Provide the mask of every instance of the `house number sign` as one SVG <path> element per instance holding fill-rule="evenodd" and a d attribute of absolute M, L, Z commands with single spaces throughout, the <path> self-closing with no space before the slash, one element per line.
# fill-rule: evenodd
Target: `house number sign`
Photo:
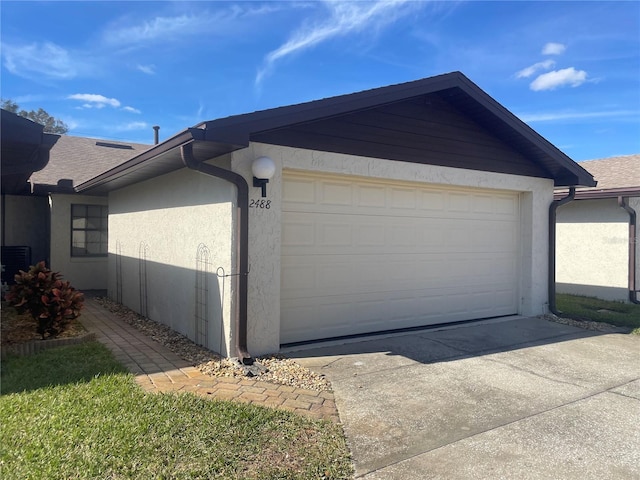
<path fill-rule="evenodd" d="M 251 199 L 249 205 L 250 208 L 271 209 L 271 200 L 259 199 Z"/>

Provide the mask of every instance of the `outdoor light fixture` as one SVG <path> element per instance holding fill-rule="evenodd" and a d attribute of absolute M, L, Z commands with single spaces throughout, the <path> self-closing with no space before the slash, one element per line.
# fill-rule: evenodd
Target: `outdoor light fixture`
<path fill-rule="evenodd" d="M 253 182 L 253 187 L 261 187 L 261 196 L 266 198 L 266 185 L 273 176 L 276 168 L 274 162 L 270 157 L 263 156 L 254 160 L 252 164 Z"/>

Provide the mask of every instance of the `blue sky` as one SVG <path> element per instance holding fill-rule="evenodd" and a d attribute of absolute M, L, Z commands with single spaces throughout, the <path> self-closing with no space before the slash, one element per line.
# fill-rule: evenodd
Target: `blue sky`
<path fill-rule="evenodd" d="M 56 2 L 2 1 L 1 5 L 1 95 L 28 110 L 42 107 L 71 126 L 69 134 L 151 144 L 154 124 L 161 125 L 160 140 L 202 121 L 409 81 L 458 70 L 576 161 L 613 156 L 640 153 L 640 2 L 616 2 L 388 1 L 194 2 Z"/>

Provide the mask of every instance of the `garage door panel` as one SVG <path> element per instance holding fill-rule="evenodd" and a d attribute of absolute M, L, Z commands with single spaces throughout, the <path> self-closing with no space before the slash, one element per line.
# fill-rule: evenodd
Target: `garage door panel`
<path fill-rule="evenodd" d="M 283 224 L 282 231 L 282 247 L 313 247 L 316 243 L 315 224 L 308 219 L 301 215 L 297 215 L 289 218 L 286 224 Z"/>
<path fill-rule="evenodd" d="M 436 213 L 440 214 L 443 210 L 446 200 L 446 195 L 444 192 L 420 191 L 419 196 L 419 204 L 418 206 L 421 211 L 428 212 Z"/>
<path fill-rule="evenodd" d="M 282 263 L 282 298 L 309 297 L 321 297 L 344 293 L 346 287 L 353 293 L 375 292 L 373 293 L 391 292 L 401 289 L 415 289 L 417 283 L 422 288 L 434 288 L 441 285 L 441 273 L 445 260 L 427 254 L 417 257 L 413 255 L 388 255 L 383 258 L 377 255 L 337 256 L 324 256 L 321 261 L 313 261 L 307 256 L 287 256 Z M 468 278 L 469 267 L 462 262 L 457 262 L 457 278 L 462 285 Z M 449 262 L 446 268 L 451 268 L 454 262 Z"/>
<path fill-rule="evenodd" d="M 325 256 L 321 262 L 316 263 L 308 258 L 287 257 L 282 266 L 282 298 L 294 298 L 300 295 L 308 297 L 321 297 L 343 293 L 346 287 L 353 293 L 370 292 L 381 293 L 404 289 L 415 289 L 417 285 L 425 289 L 438 287 L 446 280 L 457 288 L 467 291 L 478 286 L 495 289 L 503 285 L 513 291 L 513 285 L 503 282 L 503 278 L 513 278 L 516 273 L 515 262 L 511 260 L 500 260 L 492 256 L 478 257 L 463 257 L 453 256 L 443 259 L 428 254 L 416 257 L 412 255 L 389 255 L 384 258 L 374 255 L 359 255 L 355 257 Z"/>
<path fill-rule="evenodd" d="M 313 254 L 330 254 L 336 252 L 343 254 L 356 254 L 361 252 L 385 254 L 390 251 L 400 253 L 420 253 L 428 249 L 433 252 L 447 252 L 453 247 L 460 253 L 486 252 L 509 249 L 515 252 L 517 229 L 512 225 L 505 225 L 501 222 L 494 222 L 491 226 L 482 221 L 468 221 L 464 223 L 447 219 L 435 219 L 413 218 L 409 220 L 411 224 L 407 225 L 407 218 L 380 216 L 374 218 L 351 215 L 342 215 L 338 219 L 333 215 L 315 214 L 319 223 L 314 224 L 309 221 L 310 214 L 296 212 L 289 214 L 282 231 L 282 247 L 302 247 L 289 253 L 308 254 L 304 247 L 313 247 Z"/>
<path fill-rule="evenodd" d="M 342 177 L 331 178 L 287 172 L 285 176 L 282 237 L 281 342 L 285 343 L 517 313 L 519 249 L 519 195 L 496 191 L 424 186 Z"/>
<path fill-rule="evenodd" d="M 353 190 L 350 182 L 317 182 L 316 187 L 319 191 L 319 204 L 326 206 L 353 206 Z"/>
<path fill-rule="evenodd" d="M 415 210 L 416 206 L 416 199 L 417 193 L 415 189 L 411 188 L 390 188 L 390 194 L 389 205 L 391 209 Z"/>
<path fill-rule="evenodd" d="M 283 312 L 282 323 L 288 327 L 282 331 L 281 338 L 282 343 L 296 342 L 308 337 L 309 323 L 322 326 L 325 338 L 395 329 L 402 323 L 403 328 L 425 326 L 469 319 L 469 314 L 482 315 L 478 318 L 494 316 L 495 306 L 495 297 L 488 293 L 472 293 L 456 291 L 452 289 L 435 288 L 428 291 L 407 293 L 367 294 L 356 296 L 336 296 L 330 299 L 331 303 L 317 305 L 315 302 L 307 302 L 303 299 L 282 302 Z M 505 310 L 505 315 L 511 314 L 509 310 Z"/>
<path fill-rule="evenodd" d="M 386 207 L 385 188 L 384 186 L 360 185 L 355 189 L 356 197 L 356 201 L 355 205 L 359 211 L 367 211 L 366 208 L 375 208 L 374 212 L 382 208 Z"/>
<path fill-rule="evenodd" d="M 303 205 L 316 205 L 317 201 L 316 200 L 315 182 L 313 179 L 296 177 L 289 177 L 283 186 L 283 191 L 282 195 L 284 203 Z"/>
<path fill-rule="evenodd" d="M 318 226 L 317 234 L 318 232 L 317 244 L 329 247 L 352 247 L 354 243 L 352 237 L 352 226 L 345 222 L 332 221 L 328 221 Z"/>

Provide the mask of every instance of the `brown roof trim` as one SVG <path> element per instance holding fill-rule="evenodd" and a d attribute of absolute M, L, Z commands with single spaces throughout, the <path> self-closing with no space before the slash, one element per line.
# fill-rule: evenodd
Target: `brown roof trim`
<path fill-rule="evenodd" d="M 184 144 L 194 140 L 193 133 L 191 128 L 174 136 L 160 144 L 154 146 L 148 150 L 126 162 L 123 163 L 77 186 L 75 191 L 82 192 L 102 185 L 107 182 L 115 180 L 140 168 L 144 163 L 152 161 L 161 155 L 179 147 Z"/>
<path fill-rule="evenodd" d="M 195 139 L 195 152 L 201 158 L 211 158 L 248 146 L 252 136 L 261 133 L 374 108 L 431 93 L 455 90 L 462 91 L 464 95 L 489 116 L 489 121 L 514 134 L 534 150 L 544 155 L 547 166 L 552 165 L 554 173 L 550 175 L 558 186 L 595 186 L 596 182 L 590 174 L 483 91 L 460 72 L 454 72 L 424 79 L 293 105 L 265 110 L 204 122 L 182 132 L 121 165 L 78 186 L 77 191 L 93 190 L 88 193 L 102 193 L 182 168 L 179 154 L 169 152 L 186 143 Z M 121 177 L 132 175 L 127 180 Z"/>
<path fill-rule="evenodd" d="M 30 188 L 28 180 L 32 174 L 45 168 L 49 160 L 50 150 L 60 137 L 60 135 L 45 133 L 44 126 L 5 109 L 0 109 L 0 128 L 1 134 L 0 151 L 1 189 L 3 194 L 30 194 Z"/>
<path fill-rule="evenodd" d="M 640 197 L 640 186 L 638 187 L 630 187 L 595 190 L 591 189 L 587 190 L 576 190 L 575 200 L 602 199 L 624 197 Z M 562 190 L 558 190 L 554 192 L 554 199 L 562 198 L 568 191 L 564 189 Z"/>

